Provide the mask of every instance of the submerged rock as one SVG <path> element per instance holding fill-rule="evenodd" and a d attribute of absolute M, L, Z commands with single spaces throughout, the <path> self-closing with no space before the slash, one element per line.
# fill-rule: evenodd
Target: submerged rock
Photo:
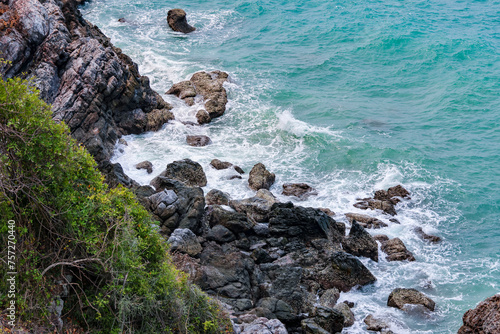
<path fill-rule="evenodd" d="M 409 251 L 407 249 L 403 242 L 398 238 L 394 238 L 389 240 L 385 235 L 384 238 L 379 236 L 377 239 L 381 242 L 381 250 L 387 254 L 386 259 L 388 261 L 402 261 L 406 260 L 411 261 L 415 261 L 413 254 Z"/>
<path fill-rule="evenodd" d="M 286 183 L 288 184 L 283 184 L 283 190 L 282 194 L 286 196 L 294 196 L 302 200 L 307 199 L 307 197 L 314 195 L 318 195 L 315 189 L 305 183 L 294 183 L 296 184 Z"/>
<path fill-rule="evenodd" d="M 192 26 L 187 23 L 186 14 L 185 10 L 179 9 L 172 9 L 168 11 L 167 17 L 167 21 L 172 30 L 179 32 L 185 33 L 189 33 L 196 30 L 196 28 Z"/>
<path fill-rule="evenodd" d="M 357 221 L 359 224 L 365 228 L 372 228 L 377 229 L 388 226 L 387 224 L 376 218 L 366 215 L 354 213 L 346 213 L 345 215 L 351 224 L 353 221 Z"/>
<path fill-rule="evenodd" d="M 211 139 L 207 136 L 203 135 L 189 135 L 186 137 L 186 141 L 188 145 L 198 147 L 206 146 L 212 143 Z"/>
<path fill-rule="evenodd" d="M 231 164 L 233 163 L 228 162 L 224 162 L 218 159 L 213 159 L 210 163 L 211 166 L 216 169 L 219 170 L 227 169 L 232 168 L 240 174 L 244 174 L 244 171 L 238 166 Z"/>
<path fill-rule="evenodd" d="M 269 190 L 269 189 L 275 181 L 275 174 L 270 172 L 266 169 L 265 164 L 259 163 L 254 166 L 250 172 L 249 176 L 249 180 L 248 180 L 250 188 L 254 190 L 264 189 Z"/>
<path fill-rule="evenodd" d="M 434 311 L 435 307 L 435 303 L 434 301 L 417 290 L 413 289 L 399 288 L 395 288 L 391 293 L 388 298 L 387 305 L 393 307 L 398 308 L 402 310 L 406 310 L 405 304 L 421 305 L 425 307 L 431 311 Z"/>
<path fill-rule="evenodd" d="M 151 162 L 149 161 L 144 161 L 135 165 L 136 169 L 143 169 L 147 170 L 147 173 L 150 174 L 151 174 L 153 170 L 153 166 Z"/>
<path fill-rule="evenodd" d="M 417 235 L 422 239 L 428 241 L 432 243 L 439 243 L 441 240 L 441 238 L 437 236 L 426 234 L 421 227 L 416 227 L 414 230 Z"/>
<path fill-rule="evenodd" d="M 367 326 L 367 330 L 380 332 L 381 331 L 385 329 L 388 329 L 389 327 L 386 322 L 383 321 L 374 317 L 370 313 L 364 320 L 364 322 Z"/>
<path fill-rule="evenodd" d="M 400 202 L 400 198 L 410 199 L 409 192 L 404 188 L 400 185 L 389 188 L 386 192 L 386 190 L 380 190 L 376 191 L 373 198 L 366 198 L 354 204 L 355 207 L 365 210 L 368 209 L 376 210 L 380 210 L 385 213 L 393 216 L 397 214 L 395 209 L 395 205 Z"/>
<path fill-rule="evenodd" d="M 459 329 L 458 334 L 469 334 L 482 333 L 487 334 L 500 333 L 500 294 L 491 297 L 478 304 L 476 308 L 468 310 L 463 317 L 463 326 Z"/>

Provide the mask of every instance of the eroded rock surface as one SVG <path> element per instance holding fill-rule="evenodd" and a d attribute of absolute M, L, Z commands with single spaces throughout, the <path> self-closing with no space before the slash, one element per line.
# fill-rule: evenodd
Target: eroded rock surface
<path fill-rule="evenodd" d="M 188 24 L 186 17 L 186 12 L 182 9 L 176 8 L 178 9 L 172 9 L 168 11 L 167 16 L 167 21 L 172 30 L 179 32 L 185 33 L 189 33 L 194 31 L 197 29 L 196 28 Z"/>
<path fill-rule="evenodd" d="M 434 301 L 417 290 L 413 289 L 397 288 L 390 293 L 387 304 L 389 306 L 398 308 L 402 310 L 406 310 L 406 304 L 421 305 L 425 307 L 431 311 L 434 311 L 435 307 L 435 303 Z"/>
<path fill-rule="evenodd" d="M 274 184 L 275 180 L 275 174 L 270 172 L 266 169 L 265 164 L 259 163 L 254 166 L 250 172 L 249 176 L 249 180 L 248 180 L 250 188 L 254 190 L 264 189 L 268 190 Z"/>
<path fill-rule="evenodd" d="M 475 333 L 487 334 L 500 333 L 500 294 L 491 297 L 478 304 L 476 308 L 467 311 L 463 317 L 463 326 L 459 329 L 458 334 L 477 334 Z"/>

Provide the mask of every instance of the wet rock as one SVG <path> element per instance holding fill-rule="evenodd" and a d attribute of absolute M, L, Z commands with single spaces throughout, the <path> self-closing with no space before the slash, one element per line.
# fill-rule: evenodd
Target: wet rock
<path fill-rule="evenodd" d="M 335 212 L 334 212 L 331 210 L 327 208 L 317 208 L 326 214 L 331 217 L 335 216 Z"/>
<path fill-rule="evenodd" d="M 202 109 L 198 110 L 195 116 L 199 124 L 206 124 L 211 122 L 211 118 L 209 114 L 206 110 Z"/>
<path fill-rule="evenodd" d="M 128 188 L 137 187 L 140 185 L 133 180 L 128 177 L 124 172 L 122 166 L 118 163 L 112 164 L 109 160 L 105 160 L 99 163 L 98 167 L 102 174 L 104 175 L 106 183 L 112 188 L 117 186 L 121 184 L 122 185 Z"/>
<path fill-rule="evenodd" d="M 340 291 L 336 288 L 332 288 L 327 290 L 321 295 L 321 296 L 319 300 L 320 305 L 333 309 L 337 303 L 338 300 L 340 296 Z"/>
<path fill-rule="evenodd" d="M 148 174 L 151 174 L 153 170 L 153 166 L 151 162 L 149 161 L 144 161 L 135 165 L 136 169 L 146 169 Z"/>
<path fill-rule="evenodd" d="M 191 230 L 184 228 L 179 228 L 174 230 L 174 231 L 169 238 L 168 242 L 172 251 L 178 251 L 193 256 L 199 254 L 202 250 L 201 244 L 199 243 L 195 234 Z"/>
<path fill-rule="evenodd" d="M 241 334 L 289 334 L 284 324 L 277 319 L 272 319 L 270 320 L 266 318 L 260 317 L 255 320 L 249 324 L 243 324 L 238 326 Z"/>
<path fill-rule="evenodd" d="M 269 215 L 273 204 L 277 203 L 278 201 L 270 191 L 264 189 L 260 189 L 254 197 L 249 198 L 241 200 L 232 200 L 228 203 L 232 208 L 238 212 L 245 213 L 249 219 L 255 222 L 263 222 L 268 221 Z"/>
<path fill-rule="evenodd" d="M 400 185 L 392 187 L 387 190 L 380 190 L 376 191 L 373 198 L 366 198 L 361 201 L 354 204 L 355 207 L 366 210 L 366 209 L 379 210 L 383 211 L 385 213 L 393 216 L 397 214 L 394 206 L 399 203 L 401 198 L 410 199 L 409 192 L 404 188 Z"/>
<path fill-rule="evenodd" d="M 345 215 L 351 224 L 353 221 L 357 221 L 359 224 L 365 228 L 372 228 L 377 229 L 383 227 L 387 227 L 388 225 L 380 220 L 376 218 L 361 214 L 353 213 L 346 213 Z"/>
<path fill-rule="evenodd" d="M 216 189 L 213 189 L 209 191 L 205 197 L 206 204 L 209 205 L 214 205 L 212 204 L 221 205 L 229 205 L 230 197 L 228 194 Z"/>
<path fill-rule="evenodd" d="M 431 299 L 420 292 L 414 289 L 396 288 L 391 293 L 388 298 L 387 305 L 393 307 L 398 308 L 402 310 L 406 310 L 405 304 L 421 305 L 425 307 L 431 311 L 434 311 L 435 307 L 435 302 Z"/>
<path fill-rule="evenodd" d="M 186 12 L 184 10 L 180 9 L 173 9 L 168 11 L 167 17 L 167 21 L 171 29 L 175 31 L 185 33 L 189 33 L 196 30 L 196 28 L 191 26 L 187 22 L 186 16 Z"/>
<path fill-rule="evenodd" d="M 269 190 L 269 189 L 275 180 L 275 174 L 268 171 L 263 163 L 259 163 L 254 166 L 250 172 L 249 177 L 249 186 L 254 190 L 265 189 Z"/>
<path fill-rule="evenodd" d="M 437 236 L 426 234 L 421 227 L 416 227 L 414 230 L 417 235 L 422 239 L 428 241 L 432 243 L 439 243 L 441 240 L 441 238 Z"/>
<path fill-rule="evenodd" d="M 344 316 L 340 311 L 321 306 L 317 306 L 313 311 L 314 317 L 314 322 L 324 329 L 330 333 L 337 333 L 341 332 L 344 326 L 344 320 L 345 322 Z"/>
<path fill-rule="evenodd" d="M 361 256 L 369 258 L 374 261 L 378 262 L 378 246 L 376 242 L 370 234 L 359 224 L 354 220 L 353 220 L 351 229 L 348 238 L 346 238 L 342 241 L 343 249 L 347 252 L 355 256 Z"/>
<path fill-rule="evenodd" d="M 166 170 L 157 177 L 152 180 L 150 184 L 157 189 L 159 189 L 160 177 L 164 177 L 177 180 L 182 182 L 189 186 L 198 186 L 202 187 L 206 185 L 207 181 L 206 176 L 200 164 L 189 159 L 183 159 L 185 160 L 175 161 L 172 163 L 168 164 Z"/>
<path fill-rule="evenodd" d="M 123 23 L 127 22 L 126 21 L 126 19 L 122 17 L 123 18 L 119 18 L 118 21 L 118 22 Z"/>
<path fill-rule="evenodd" d="M 383 321 L 374 317 L 370 314 L 364 320 L 364 322 L 367 326 L 367 330 L 374 331 L 381 331 L 390 327 Z"/>
<path fill-rule="evenodd" d="M 212 143 L 211 139 L 207 136 L 203 135 L 189 135 L 186 137 L 186 141 L 188 145 L 196 147 L 201 147 L 206 146 Z"/>
<path fill-rule="evenodd" d="M 375 192 L 374 199 L 379 200 L 386 201 L 390 201 L 394 204 L 396 204 L 401 201 L 400 200 L 399 198 L 410 199 L 410 193 L 405 188 L 400 185 L 398 185 L 388 189 L 387 191 L 383 190 L 379 190 Z"/>
<path fill-rule="evenodd" d="M 355 321 L 355 318 L 353 313 L 347 304 L 343 303 L 338 303 L 333 309 L 338 311 L 341 312 L 344 317 L 344 321 L 343 326 L 345 327 L 349 327 L 353 325 Z"/>
<path fill-rule="evenodd" d="M 381 243 L 381 250 L 387 254 L 386 259 L 388 261 L 402 261 L 406 260 L 411 261 L 415 261 L 413 254 L 409 251 L 407 249 L 403 242 L 398 238 L 394 238 L 389 240 L 383 241 Z"/>
<path fill-rule="evenodd" d="M 257 264 L 263 263 L 267 263 L 271 262 L 275 260 L 275 258 L 271 257 L 267 251 L 261 248 L 256 248 L 252 253 L 252 257 Z"/>
<path fill-rule="evenodd" d="M 163 125 L 170 121 L 176 119 L 171 111 L 167 109 L 155 109 L 146 115 L 146 127 L 147 131 L 157 131 L 161 129 Z"/>
<path fill-rule="evenodd" d="M 354 207 L 365 210 L 368 209 L 376 210 L 380 210 L 387 214 L 391 215 L 395 215 L 397 214 L 395 210 L 394 205 L 390 201 L 386 201 L 371 199 L 367 199 L 360 202 L 354 203 Z"/>
<path fill-rule="evenodd" d="M 218 170 L 221 170 L 231 168 L 231 167 L 235 169 L 238 173 L 243 174 L 244 174 L 244 171 L 238 166 L 231 164 L 233 163 L 228 162 L 224 162 L 218 159 L 213 159 L 210 164 L 212 167 Z"/>
<path fill-rule="evenodd" d="M 500 333 L 500 294 L 491 297 L 478 304 L 476 308 L 467 311 L 463 317 L 463 326 L 459 329 L 458 334 L 469 334 L 482 333 L 487 334 Z"/>
<path fill-rule="evenodd" d="M 357 285 L 366 285 L 374 282 L 377 280 L 370 271 L 355 257 L 342 251 L 333 253 L 331 257 L 331 261 L 327 267 L 318 273 L 317 280 L 324 289 L 336 288 L 343 292 L 347 292 L 353 287 Z"/>
<path fill-rule="evenodd" d="M 283 190 L 282 194 L 286 196 L 294 196 L 302 200 L 303 200 L 312 195 L 317 195 L 317 193 L 315 189 L 305 183 L 294 183 L 296 184 L 286 183 L 288 184 L 283 184 Z"/>
<path fill-rule="evenodd" d="M 212 240 L 217 242 L 221 244 L 224 243 L 228 243 L 236 239 L 235 235 L 228 229 L 225 227 L 221 225 L 215 225 L 207 234 L 206 236 L 207 240 Z"/>
<path fill-rule="evenodd" d="M 219 224 L 227 228 L 234 233 L 239 233 L 248 231 L 252 229 L 255 223 L 250 222 L 246 219 L 246 215 L 236 212 L 229 211 L 224 209 L 218 205 L 212 205 L 207 208 L 207 215 L 210 226 L 212 227 Z"/>
<path fill-rule="evenodd" d="M 331 334 L 330 332 L 324 329 L 317 324 L 314 320 L 309 318 L 310 319 L 306 319 L 302 320 L 301 325 L 302 331 L 306 334 Z"/>

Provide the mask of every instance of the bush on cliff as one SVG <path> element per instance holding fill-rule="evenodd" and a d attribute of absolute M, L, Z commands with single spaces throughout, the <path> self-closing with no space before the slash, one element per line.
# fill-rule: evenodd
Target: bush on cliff
<path fill-rule="evenodd" d="M 67 322 L 76 323 L 91 332 L 110 333 L 220 333 L 231 329 L 231 325 L 217 303 L 210 299 L 197 288 L 187 282 L 185 275 L 175 269 L 171 263 L 165 242 L 156 231 L 157 227 L 143 207 L 139 205 L 131 192 L 121 187 L 108 189 L 91 156 L 71 138 L 67 126 L 52 121 L 50 107 L 38 98 L 36 90 L 20 79 L 0 80 L 0 214 L 2 221 L 0 227 L 2 259 L 7 259 L 7 240 L 8 220 L 15 220 L 17 285 L 16 301 L 17 315 L 26 322 L 33 321 L 32 326 L 59 322 L 54 306 L 64 301 L 61 318 Z M 2 292 L 0 308 L 5 309 L 10 299 Z M 3 278 L 0 282 L 0 291 L 7 291 L 7 282 Z"/>

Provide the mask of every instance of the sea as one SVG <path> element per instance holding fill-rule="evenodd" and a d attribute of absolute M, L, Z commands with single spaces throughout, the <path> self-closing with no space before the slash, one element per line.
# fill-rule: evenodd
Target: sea
<path fill-rule="evenodd" d="M 354 302 L 355 326 L 344 329 L 343 333 L 366 333 L 363 318 L 370 314 L 389 322 L 393 333 L 456 333 L 462 323 L 463 314 L 486 298 L 500 292 L 500 2 L 487 0 L 310 0 L 306 1 L 264 0 L 254 1 L 232 0 L 189 1 L 129 0 L 92 0 L 80 8 L 86 20 L 96 25 L 139 66 L 140 73 L 149 77 L 152 87 L 174 106 L 175 119 L 157 132 L 126 136 L 127 146 L 117 145 L 113 161 L 121 164 L 128 175 L 142 184 L 147 184 L 173 161 L 188 158 L 201 163 L 209 181 L 204 190 L 219 189 L 238 199 L 255 195 L 248 185 L 248 173 L 254 164 L 261 162 L 276 175 L 276 183 L 269 189 L 282 201 L 292 201 L 297 205 L 329 208 L 336 213 L 335 220 L 347 222 L 343 214 L 350 212 L 369 214 L 385 222 L 390 226 L 368 232 L 400 238 L 416 258 L 416 262 L 397 262 L 362 260 L 378 279 L 374 285 L 342 294 L 340 299 Z M 196 71 L 222 70 L 230 74 L 230 81 L 225 84 L 229 101 L 224 115 L 203 126 L 190 125 L 201 105 L 187 107 L 179 98 L 164 94 L 173 84 L 190 78 Z M 401 184 L 411 192 L 411 199 L 397 205 L 399 224 L 391 222 L 385 214 L 353 208 L 356 199 L 372 196 L 374 191 Z M 388 295 L 396 287 L 419 289 L 436 302 L 436 312 L 405 312 L 386 306 Z M 168 9 L 183 8 L 196 32 L 185 34 L 172 31 L 166 21 Z M 306 182 L 319 193 L 304 201 L 282 196 L 282 183 Z M 215 158 L 238 165 L 247 172 L 242 179 L 228 180 L 234 171 L 217 171 L 208 164 Z M 188 147 L 185 135 L 208 135 L 213 143 L 205 147 Z M 414 232 L 415 226 L 442 238 L 442 242 L 435 245 L 421 240 Z M 153 174 L 135 169 L 134 164 L 146 160 L 154 164 Z"/>

